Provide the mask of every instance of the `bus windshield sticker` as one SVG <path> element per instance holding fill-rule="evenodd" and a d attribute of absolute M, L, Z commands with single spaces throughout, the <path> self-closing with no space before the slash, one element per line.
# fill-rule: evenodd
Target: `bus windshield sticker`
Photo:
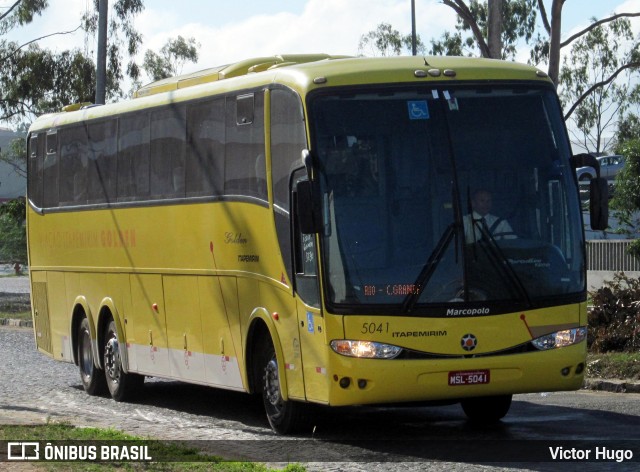
<path fill-rule="evenodd" d="M 458 103 L 456 98 L 451 98 L 447 100 L 450 112 L 451 111 L 457 111 L 459 110 Z"/>
<path fill-rule="evenodd" d="M 439 95 L 438 90 L 434 90 L 436 89 L 432 90 L 432 95 L 433 99 L 438 99 L 439 97 Z"/>
<path fill-rule="evenodd" d="M 422 100 L 416 101 L 412 100 L 407 102 L 408 105 L 409 117 L 410 120 L 425 120 L 429 119 L 429 114 L 427 102 L 426 100 Z"/>

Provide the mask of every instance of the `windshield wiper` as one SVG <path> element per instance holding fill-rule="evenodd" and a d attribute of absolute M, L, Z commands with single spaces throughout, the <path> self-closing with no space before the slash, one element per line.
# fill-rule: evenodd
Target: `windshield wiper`
<path fill-rule="evenodd" d="M 439 264 L 447 248 L 456 235 L 456 223 L 451 223 L 444 231 L 435 248 L 425 265 L 418 276 L 414 284 L 415 289 L 403 300 L 402 309 L 402 313 L 409 313 L 414 307 Z"/>
<path fill-rule="evenodd" d="M 488 249 L 487 254 L 493 258 L 494 264 L 501 268 L 502 272 L 515 288 L 521 299 L 525 300 L 528 306 L 531 306 L 531 301 L 528 292 L 509 261 L 504 255 L 500 249 L 494 237 L 485 225 L 478 224 L 478 227 L 486 244 L 482 245 Z"/>

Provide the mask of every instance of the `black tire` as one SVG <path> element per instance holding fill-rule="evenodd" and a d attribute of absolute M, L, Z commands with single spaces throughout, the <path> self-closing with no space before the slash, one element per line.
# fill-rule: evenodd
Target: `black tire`
<path fill-rule="evenodd" d="M 78 328 L 77 339 L 77 357 L 81 381 L 84 389 L 89 395 L 104 395 L 107 391 L 106 381 L 104 371 L 96 367 L 94 359 L 91 341 L 91 335 L 89 321 L 85 316 L 82 320 Z"/>
<path fill-rule="evenodd" d="M 495 396 L 471 398 L 460 401 L 462 408 L 470 421 L 484 424 L 497 422 L 503 418 L 508 412 L 510 408 L 512 400 L 512 395 L 503 395 L 499 396 Z"/>
<path fill-rule="evenodd" d="M 257 360 L 258 377 L 261 381 L 260 388 L 264 407 L 268 421 L 273 431 L 279 434 L 289 434 L 300 431 L 309 425 L 309 410 L 308 405 L 293 401 L 284 401 L 281 394 L 276 353 L 271 340 L 268 338 L 260 344 Z"/>
<path fill-rule="evenodd" d="M 110 320 L 105 331 L 103 353 L 106 384 L 111 395 L 114 400 L 119 402 L 133 399 L 138 394 L 144 383 L 144 376 L 132 373 L 124 373 L 120 353 L 120 345 L 117 334 L 115 322 Z"/>

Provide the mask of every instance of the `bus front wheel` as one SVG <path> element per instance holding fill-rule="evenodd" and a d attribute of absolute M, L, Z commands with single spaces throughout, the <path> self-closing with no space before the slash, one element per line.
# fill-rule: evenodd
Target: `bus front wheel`
<path fill-rule="evenodd" d="M 90 395 L 101 395 L 106 393 L 107 387 L 104 372 L 95 365 L 91 341 L 91 337 L 89 321 L 85 316 L 78 327 L 77 340 L 77 358 L 81 380 L 84 390 Z"/>
<path fill-rule="evenodd" d="M 259 362 L 258 367 L 260 371 L 261 387 L 262 398 L 268 421 L 271 427 L 276 433 L 283 434 L 287 434 L 299 431 L 307 424 L 307 405 L 299 402 L 291 401 L 286 401 L 282 398 L 276 353 L 272 343 L 270 339 L 265 339 L 260 348 Z"/>
<path fill-rule="evenodd" d="M 115 323 L 112 318 L 108 323 L 104 339 L 104 347 L 103 352 L 106 382 L 110 393 L 113 399 L 117 401 L 125 401 L 134 397 L 143 386 L 144 376 L 132 373 L 125 373 L 122 366 L 120 351 L 121 347 L 118 338 Z"/>
<path fill-rule="evenodd" d="M 494 396 L 471 398 L 462 400 L 461 403 L 462 408 L 470 421 L 481 423 L 495 423 L 502 419 L 508 412 L 510 408 L 512 399 L 512 395 L 502 395 L 498 396 Z"/>

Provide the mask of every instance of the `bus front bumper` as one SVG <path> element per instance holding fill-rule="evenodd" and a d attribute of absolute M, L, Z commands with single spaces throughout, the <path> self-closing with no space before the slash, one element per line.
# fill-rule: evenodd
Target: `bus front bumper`
<path fill-rule="evenodd" d="M 403 360 L 361 359 L 345 357 L 332 352 L 329 360 L 330 366 L 327 370 L 329 385 L 328 405 L 336 406 L 441 400 L 452 400 L 471 397 L 540 392 L 577 390 L 583 385 L 586 362 L 586 341 L 572 346 L 552 350 L 509 355 L 466 358 L 417 360 Z"/>

